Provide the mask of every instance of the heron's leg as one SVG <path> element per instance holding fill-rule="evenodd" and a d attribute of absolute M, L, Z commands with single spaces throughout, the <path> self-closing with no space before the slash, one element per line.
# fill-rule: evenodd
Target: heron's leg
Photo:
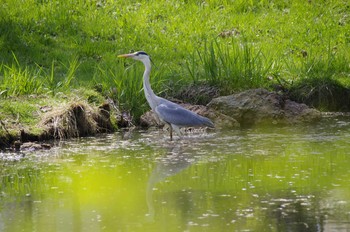
<path fill-rule="evenodd" d="M 172 131 L 173 129 L 171 125 L 169 125 L 170 139 L 171 142 L 172 140 Z"/>
<path fill-rule="evenodd" d="M 173 124 L 171 124 L 171 126 L 177 134 L 178 134 L 181 138 L 182 134 L 180 130 L 180 127 L 177 126 Z"/>

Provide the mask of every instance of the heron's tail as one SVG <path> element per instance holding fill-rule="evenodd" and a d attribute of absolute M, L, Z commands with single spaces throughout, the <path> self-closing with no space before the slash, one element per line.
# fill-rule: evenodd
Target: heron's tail
<path fill-rule="evenodd" d="M 208 127 L 214 128 L 215 126 L 213 122 L 209 119 L 205 117 L 202 116 L 202 120 L 203 124 L 204 125 Z"/>

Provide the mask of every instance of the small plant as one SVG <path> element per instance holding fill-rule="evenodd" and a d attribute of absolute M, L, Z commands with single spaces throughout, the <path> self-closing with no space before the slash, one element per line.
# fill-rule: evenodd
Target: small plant
<path fill-rule="evenodd" d="M 55 69 L 56 61 L 54 60 L 52 61 L 50 71 L 49 73 L 45 72 L 40 66 L 39 68 L 45 75 L 43 79 L 45 80 L 44 82 L 47 90 L 54 96 L 59 91 L 70 91 L 70 90 L 72 86 L 72 82 L 75 78 L 76 72 L 79 66 L 78 58 L 74 57 L 72 61 L 70 61 L 68 66 L 67 66 L 62 63 L 61 65 L 65 67 L 66 71 L 62 80 L 59 79 L 55 73 Z"/>
<path fill-rule="evenodd" d="M 94 77 L 95 82 L 102 86 L 102 88 L 106 95 L 114 100 L 122 112 L 131 116 L 133 121 L 138 120 L 143 113 L 149 109 L 148 103 L 147 105 L 143 89 L 143 78 L 142 78 L 144 67 L 137 62 L 131 61 L 132 63 L 128 61 L 115 62 L 112 67 L 100 67 L 95 74 Z M 162 65 L 159 66 L 155 65 L 151 75 L 151 83 L 152 87 L 158 94 L 162 95 L 163 93 L 156 90 L 164 87 L 164 81 L 166 80 L 162 71 L 164 70 Z"/>

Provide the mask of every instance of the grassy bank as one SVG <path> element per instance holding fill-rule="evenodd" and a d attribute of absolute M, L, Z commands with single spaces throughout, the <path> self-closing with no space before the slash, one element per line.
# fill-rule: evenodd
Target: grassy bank
<path fill-rule="evenodd" d="M 260 87 L 278 86 L 283 89 L 293 90 L 293 96 L 301 101 L 312 93 L 318 96 L 327 88 L 318 85 L 330 82 L 347 88 L 350 84 L 350 4 L 344 0 L 320 1 L 225 1 L 219 0 L 197 1 L 93 1 L 77 1 L 3 0 L 0 12 L 0 101 L 16 96 L 41 95 L 51 95 L 53 99 L 78 88 L 97 89 L 104 95 L 114 99 L 122 110 L 131 112 L 135 120 L 148 108 L 141 90 L 142 65 L 131 61 L 117 60 L 116 55 L 134 50 L 145 50 L 152 56 L 154 64 L 152 82 L 155 92 L 165 95 L 173 94 L 190 84 L 205 83 L 219 88 L 221 94 L 228 94 L 238 90 Z M 0 120 L 4 121 L 8 116 L 2 107 L 0 115 Z M 317 98 L 321 101 L 328 101 L 328 98 Z M 304 91 L 298 93 L 298 88 Z M 331 91 L 330 98 L 334 96 Z"/>
<path fill-rule="evenodd" d="M 84 135 L 95 134 L 99 131 L 102 132 L 111 131 L 112 127 L 118 124 L 114 119 L 113 126 L 104 119 L 108 119 L 111 113 L 115 119 L 117 112 L 104 107 L 105 98 L 97 92 L 92 90 L 82 89 L 78 89 L 66 94 L 60 93 L 54 96 L 45 94 L 37 95 L 33 94 L 25 96 L 13 96 L 0 100 L 0 148 L 4 146 L 8 146 L 16 140 L 26 141 L 52 139 L 61 139 L 73 137 L 77 135 Z M 91 133 L 86 133 L 87 130 Z M 105 118 L 106 112 L 108 114 Z"/>

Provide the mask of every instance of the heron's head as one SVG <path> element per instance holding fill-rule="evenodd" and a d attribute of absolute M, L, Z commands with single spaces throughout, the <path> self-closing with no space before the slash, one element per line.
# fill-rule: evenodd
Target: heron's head
<path fill-rule="evenodd" d="M 129 53 L 131 54 L 126 54 L 118 55 L 118 57 L 123 58 L 133 58 L 131 59 L 142 61 L 148 59 L 146 60 L 150 60 L 150 58 L 148 54 L 142 51 L 137 51 L 139 52 Z"/>

